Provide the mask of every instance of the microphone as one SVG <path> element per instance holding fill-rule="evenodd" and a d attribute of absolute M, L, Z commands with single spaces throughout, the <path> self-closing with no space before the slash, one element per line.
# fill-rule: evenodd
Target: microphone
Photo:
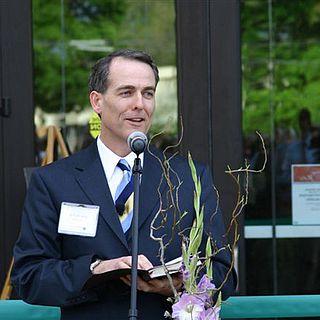
<path fill-rule="evenodd" d="M 127 141 L 128 145 L 133 152 L 136 153 L 137 156 L 144 151 L 147 145 L 148 141 L 147 137 L 146 136 L 143 132 L 138 131 L 134 131 L 136 132 L 133 132 L 128 136 Z"/>

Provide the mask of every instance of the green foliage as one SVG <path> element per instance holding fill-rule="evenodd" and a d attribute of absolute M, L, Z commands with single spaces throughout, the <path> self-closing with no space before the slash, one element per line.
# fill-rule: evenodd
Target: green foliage
<path fill-rule="evenodd" d="M 213 253 L 212 250 L 211 239 L 209 236 L 207 239 L 206 250 L 206 254 L 207 260 L 206 258 L 205 264 L 207 272 L 209 279 L 213 279 L 213 271 L 212 260 L 211 258 Z"/>
<path fill-rule="evenodd" d="M 63 93 L 66 97 L 66 111 L 80 110 L 88 106 L 87 87 L 87 80 L 91 67 L 96 60 L 116 49 L 127 47 L 145 50 L 153 54 L 159 64 L 174 64 L 175 58 L 174 23 L 174 4 L 173 0 L 151 1 L 111 0 L 65 0 L 62 9 L 60 1 L 33 0 L 33 26 L 35 97 L 36 105 L 46 112 L 59 112 L 64 111 L 61 106 Z M 65 92 L 63 92 L 62 71 L 63 62 L 65 66 Z M 64 19 L 64 29 L 62 22 L 62 15 Z"/>
<path fill-rule="evenodd" d="M 109 0 L 73 1 L 69 0 L 64 2 L 63 12 L 64 20 L 64 32 L 62 32 L 61 21 L 62 10 L 61 10 L 60 1 L 53 1 L 33 0 L 33 21 L 34 55 L 35 95 L 36 104 L 41 107 L 44 111 L 51 112 L 57 112 L 61 111 L 61 97 L 62 93 L 61 82 L 61 67 L 64 59 L 66 79 L 65 77 L 66 95 L 66 111 L 70 111 L 78 107 L 82 108 L 88 104 L 87 91 L 87 80 L 90 67 L 93 62 L 107 52 L 92 52 L 87 49 L 81 50 L 71 41 L 74 40 L 100 39 L 105 42 L 105 46 L 109 45 L 114 40 L 117 28 L 121 22 L 125 12 L 126 1 Z"/>
<path fill-rule="evenodd" d="M 320 21 L 320 0 L 298 0 L 292 1 L 278 0 L 272 1 L 272 36 L 273 42 L 269 43 L 270 37 L 269 32 L 268 1 L 264 0 L 243 0 L 241 8 L 242 40 L 242 59 L 243 81 L 242 85 L 243 103 L 243 127 L 246 134 L 252 133 L 257 129 L 270 135 L 271 125 L 271 108 L 274 108 L 274 119 L 276 126 L 288 126 L 297 129 L 297 115 L 300 108 L 307 107 L 311 111 L 314 122 L 320 123 L 319 107 L 320 95 L 320 43 L 319 39 Z M 272 64 L 268 63 L 271 56 Z"/>
<path fill-rule="evenodd" d="M 185 267 L 188 271 L 189 275 L 188 279 L 184 283 L 187 293 L 197 293 L 197 281 L 199 270 L 199 263 L 200 259 L 199 255 L 199 251 L 202 240 L 204 227 L 204 206 L 200 204 L 201 192 L 201 184 L 200 179 L 197 175 L 196 169 L 190 153 L 188 155 L 188 160 L 195 189 L 194 196 L 194 200 L 195 218 L 193 222 L 193 225 L 190 231 L 189 236 L 182 244 L 182 252 L 183 262 Z M 212 252 L 211 239 L 212 238 L 208 237 L 206 247 L 205 257 L 205 261 L 206 273 L 209 279 L 213 279 L 212 258 Z"/>
<path fill-rule="evenodd" d="M 142 1 L 132 0 L 127 2 L 125 17 L 121 25 L 117 39 L 115 43 L 116 47 L 131 47 L 146 51 L 153 56 L 158 65 L 175 65 L 175 17 L 174 0 Z"/>

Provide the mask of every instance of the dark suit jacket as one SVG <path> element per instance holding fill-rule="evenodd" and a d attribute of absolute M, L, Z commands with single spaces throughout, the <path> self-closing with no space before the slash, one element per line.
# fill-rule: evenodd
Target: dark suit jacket
<path fill-rule="evenodd" d="M 101 316 L 110 320 L 127 318 L 130 299 L 129 287 L 119 281 L 109 281 L 96 290 L 86 291 L 81 290 L 84 284 L 91 275 L 89 266 L 96 258 L 109 259 L 130 255 L 131 247 L 131 232 L 125 235 L 122 230 L 107 183 L 95 142 L 86 149 L 72 156 L 36 170 L 32 176 L 25 203 L 20 234 L 14 250 L 15 263 L 12 275 L 12 281 L 22 299 L 29 303 L 57 306 L 61 307 L 62 319 L 96 319 Z M 141 189 L 141 197 L 139 217 L 139 253 L 143 254 L 155 265 L 161 264 L 158 256 L 159 244 L 150 238 L 150 224 L 159 207 L 159 196 L 157 192 L 162 172 L 160 164 L 149 152 L 145 152 L 145 156 Z M 96 237 L 57 234 L 60 208 L 63 201 L 77 203 L 99 205 L 100 209 Z M 174 157 L 170 162 L 172 168 L 178 175 L 172 174 L 173 183 L 178 186 L 177 175 L 183 182 L 178 190 L 180 211 L 189 211 L 180 224 L 181 231 L 190 227 L 194 218 L 193 199 L 193 183 L 187 161 L 180 157 Z M 205 225 L 220 246 L 224 228 L 220 211 L 211 222 L 209 217 L 216 205 L 210 175 L 203 166 L 196 166 L 202 182 L 202 199 L 205 204 Z M 139 318 L 144 320 L 153 319 L 162 319 L 164 312 L 168 307 L 165 297 L 155 294 L 139 292 L 138 299 Z M 224 277 L 230 265 L 230 258 L 224 250 L 214 260 L 214 280 L 218 286 Z M 167 262 L 181 255 L 181 239 L 176 233 L 166 251 Z M 157 231 L 157 235 L 166 235 L 164 240 L 169 241 L 174 215 L 169 211 L 166 223 Z M 224 287 L 223 292 L 224 299 L 233 293 L 236 280 L 233 274 Z M 163 206 L 167 204 L 166 198 L 167 186 L 163 181 L 159 189 L 163 197 Z M 162 154 L 155 150 L 158 156 Z"/>

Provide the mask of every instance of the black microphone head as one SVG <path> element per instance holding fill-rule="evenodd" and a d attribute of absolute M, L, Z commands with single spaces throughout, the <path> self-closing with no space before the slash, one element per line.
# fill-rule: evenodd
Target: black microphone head
<path fill-rule="evenodd" d="M 130 134 L 127 139 L 127 142 L 131 150 L 138 155 L 144 151 L 147 145 L 148 141 L 146 136 L 143 132 L 137 131 L 135 131 Z"/>

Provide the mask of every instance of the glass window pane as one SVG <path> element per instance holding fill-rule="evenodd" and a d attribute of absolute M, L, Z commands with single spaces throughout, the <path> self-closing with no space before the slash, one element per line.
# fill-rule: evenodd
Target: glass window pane
<path fill-rule="evenodd" d="M 268 5 L 267 1 L 249 1 L 242 2 L 241 12 L 242 32 L 242 99 L 243 117 L 244 147 L 245 157 L 248 161 L 251 169 L 257 170 L 262 168 L 264 160 L 264 155 L 261 142 L 255 131 L 259 131 L 264 138 L 269 158 L 270 152 L 271 121 L 270 78 L 270 71 L 268 67 L 269 61 L 269 42 L 268 19 Z M 271 182 L 270 161 L 268 161 L 267 166 L 263 173 L 258 175 L 251 175 L 249 181 L 249 198 L 246 213 L 246 219 L 251 221 L 247 223 L 262 224 L 270 224 L 271 214 Z"/>
<path fill-rule="evenodd" d="M 38 136 L 38 155 L 40 159 L 43 155 L 45 144 L 45 127 L 49 125 L 57 125 L 63 129 L 63 134 L 72 153 L 88 145 L 93 139 L 89 131 L 89 121 L 93 114 L 88 98 L 87 80 L 91 69 L 95 61 L 113 51 L 122 48 L 128 48 L 144 50 L 153 56 L 159 68 L 161 80 L 157 89 L 157 106 L 153 126 L 150 131 L 151 135 L 163 130 L 168 132 L 156 141 L 159 146 L 166 142 L 175 141 L 177 134 L 177 100 L 175 50 L 175 13 L 173 0 L 164 0 L 155 2 L 145 1 L 115 1 L 111 0 L 67 1 L 44 2 L 39 0 L 33 0 L 33 9 L 35 101 L 36 107 L 35 123 Z"/>
<path fill-rule="evenodd" d="M 320 190 L 320 185 L 315 177 L 311 182 L 310 173 L 316 177 L 319 172 L 316 167 L 311 172 L 310 166 L 320 164 L 320 114 L 319 110 L 320 84 L 320 0 L 293 1 L 279 0 L 271 1 L 243 0 L 241 9 L 242 37 L 243 99 L 243 125 L 245 137 L 245 155 L 254 167 L 261 159 L 261 148 L 253 131 L 258 130 L 263 133 L 268 153 L 268 164 L 263 175 L 253 175 L 250 182 L 248 214 L 246 223 L 251 229 L 251 239 L 246 241 L 248 249 L 246 265 L 248 275 L 253 277 L 255 269 L 268 276 L 255 279 L 261 284 L 248 279 L 248 291 L 257 294 L 265 293 L 266 288 L 271 293 L 288 294 L 301 293 L 315 293 L 319 291 L 319 280 L 316 275 L 319 268 L 320 255 L 319 244 L 319 223 L 315 222 L 302 231 L 299 227 L 310 223 L 303 223 L 312 210 L 320 215 L 320 208 L 318 201 L 319 193 L 310 196 L 306 182 L 312 183 L 313 190 Z M 300 165 L 303 169 L 299 175 L 301 184 L 297 187 L 296 178 L 292 179 L 292 165 Z M 270 226 L 269 240 L 261 240 L 261 225 Z M 265 250 L 271 250 L 271 257 L 262 265 L 258 256 L 265 255 Z M 272 240 L 272 223 L 277 239 Z M 307 195 L 311 198 L 306 201 L 301 198 Z M 270 273 L 272 277 L 272 285 L 270 288 Z M 280 225 L 291 227 L 285 230 Z M 304 201 L 304 207 L 298 203 Z M 298 212 L 299 219 L 294 218 Z"/>

